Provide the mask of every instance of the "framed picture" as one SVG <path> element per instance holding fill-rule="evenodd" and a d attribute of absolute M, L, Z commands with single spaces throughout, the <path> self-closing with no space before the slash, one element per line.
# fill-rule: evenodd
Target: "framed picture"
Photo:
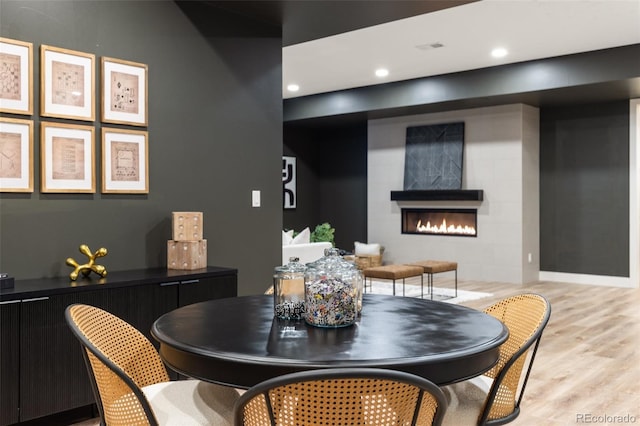
<path fill-rule="evenodd" d="M 283 156 L 282 180 L 283 182 L 283 209 L 296 209 L 296 158 L 289 156 Z"/>
<path fill-rule="evenodd" d="M 41 122 L 41 193 L 95 193 L 95 169 L 94 128 L 90 126 L 73 125 L 61 123 Z"/>
<path fill-rule="evenodd" d="M 0 192 L 33 192 L 33 182 L 34 178 L 33 167 L 33 121 L 29 120 L 15 119 L 0 117 Z"/>
<path fill-rule="evenodd" d="M 25 42 L 4 38 L 0 38 L 0 112 L 31 115 L 33 114 L 33 43 Z"/>
<path fill-rule="evenodd" d="M 147 65 L 143 64 L 111 58 L 103 57 L 101 61 L 102 67 L 102 122 L 143 126 L 147 126 Z"/>
<path fill-rule="evenodd" d="M 407 127 L 406 132 L 404 173 L 404 190 L 441 190 L 450 189 L 459 190 L 462 186 L 462 177 L 464 142 L 464 122 L 414 126 Z"/>
<path fill-rule="evenodd" d="M 102 128 L 102 193 L 149 193 L 148 167 L 148 133 L 144 131 L 129 130 L 123 129 Z"/>
<path fill-rule="evenodd" d="M 95 121 L 95 103 L 94 99 L 95 85 L 95 72 L 94 68 L 95 56 L 96 55 L 44 45 L 41 45 L 41 115 L 44 116 L 91 121 Z"/>

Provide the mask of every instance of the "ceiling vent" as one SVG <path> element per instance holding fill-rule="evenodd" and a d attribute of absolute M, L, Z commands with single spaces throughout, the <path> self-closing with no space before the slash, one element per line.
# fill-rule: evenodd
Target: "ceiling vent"
<path fill-rule="evenodd" d="M 418 49 L 425 51 L 444 47 L 444 44 L 443 44 L 439 42 L 436 42 L 432 43 L 428 43 L 414 46 Z"/>

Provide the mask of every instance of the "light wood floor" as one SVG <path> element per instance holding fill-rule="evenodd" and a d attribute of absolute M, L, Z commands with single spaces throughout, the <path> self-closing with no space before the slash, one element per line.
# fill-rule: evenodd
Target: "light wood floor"
<path fill-rule="evenodd" d="M 561 426 L 580 424 L 625 424 L 612 416 L 635 416 L 635 421 L 627 419 L 627 424 L 640 423 L 640 289 L 629 289 L 560 283 L 542 282 L 524 285 L 484 282 L 459 281 L 459 289 L 492 293 L 491 297 L 463 303 L 472 308 L 481 309 L 505 297 L 524 292 L 535 292 L 543 295 L 550 301 L 552 308 L 551 318 L 543 336 L 521 407 L 521 414 L 511 425 L 530 426 L 534 425 Z M 436 278 L 435 286 L 451 286 L 453 281 Z M 609 416 L 609 421 L 601 421 L 597 416 Z M 98 423 L 83 421 L 82 426 Z"/>
<path fill-rule="evenodd" d="M 459 288 L 492 293 L 493 297 L 462 303 L 467 306 L 481 309 L 502 298 L 523 292 L 533 292 L 543 295 L 550 301 L 552 310 L 550 320 L 544 332 L 521 407 L 521 414 L 511 425 L 529 425 L 562 426 L 587 423 L 587 416 L 592 416 L 590 424 L 625 424 L 619 419 L 611 418 L 607 421 L 592 421 L 598 416 L 634 416 L 635 420 L 627 423 L 640 423 L 640 289 L 629 289 L 549 282 L 541 282 L 525 285 L 508 285 L 500 283 L 474 282 L 462 282 Z"/>

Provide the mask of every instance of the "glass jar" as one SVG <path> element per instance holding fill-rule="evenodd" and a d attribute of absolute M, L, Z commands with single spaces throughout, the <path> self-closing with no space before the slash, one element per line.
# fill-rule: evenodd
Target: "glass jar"
<path fill-rule="evenodd" d="M 274 314 L 277 318 L 291 320 L 302 319 L 305 310 L 304 303 L 304 285 L 306 266 L 300 263 L 298 257 L 291 257 L 288 264 L 275 268 L 274 281 Z"/>
<path fill-rule="evenodd" d="M 362 286 L 363 281 L 361 273 L 353 264 L 346 261 L 339 255 L 338 249 L 332 248 L 325 250 L 325 257 L 307 265 L 307 270 L 305 276 L 305 310 L 304 319 L 308 324 L 320 327 L 342 327 L 354 324 L 361 306 Z"/>

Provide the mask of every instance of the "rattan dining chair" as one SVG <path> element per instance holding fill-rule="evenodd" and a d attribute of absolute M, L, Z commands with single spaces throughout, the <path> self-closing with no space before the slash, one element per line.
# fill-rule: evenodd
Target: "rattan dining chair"
<path fill-rule="evenodd" d="M 101 419 L 101 424 L 106 426 L 167 425 L 231 425 L 233 421 L 233 407 L 240 393 L 235 389 L 196 380 L 183 380 L 171 381 L 162 360 L 151 342 L 135 328 L 120 318 L 104 310 L 89 305 L 75 304 L 66 307 L 65 318 L 71 330 L 81 343 L 84 356 Z"/>
<path fill-rule="evenodd" d="M 460 426 L 465 424 L 490 425 L 497 425 L 509 423 L 519 415 L 521 402 L 543 331 L 549 321 L 551 310 L 549 302 L 542 295 L 527 293 L 506 298 L 488 307 L 484 311 L 498 319 L 506 325 L 509 331 L 508 340 L 501 345 L 499 359 L 496 365 L 482 376 L 467 381 L 444 387 L 450 406 L 443 424 L 447 426 Z"/>
<path fill-rule="evenodd" d="M 345 426 L 374 425 L 422 425 L 440 425 L 446 409 L 445 396 L 435 384 L 421 377 L 400 371 L 372 368 L 332 368 L 293 373 L 267 380 L 252 387 L 237 400 L 235 410 L 235 426 L 295 426 L 336 425 Z"/>

